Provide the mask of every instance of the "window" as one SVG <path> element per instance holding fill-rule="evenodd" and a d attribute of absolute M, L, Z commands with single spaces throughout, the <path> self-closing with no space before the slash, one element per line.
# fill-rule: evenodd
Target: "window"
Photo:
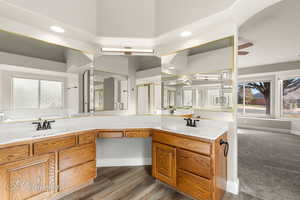
<path fill-rule="evenodd" d="M 270 115 L 271 111 L 270 109 L 271 107 L 271 101 L 270 96 L 271 88 L 271 84 L 269 81 L 261 82 L 263 81 L 258 81 L 256 82 L 247 82 L 239 84 L 238 89 L 238 112 L 243 115 L 250 115 L 261 116 Z"/>
<path fill-rule="evenodd" d="M 39 89 L 38 80 L 29 79 L 13 78 L 13 95 L 14 109 L 25 109 L 38 108 L 39 104 Z"/>
<path fill-rule="evenodd" d="M 193 91 L 191 90 L 183 90 L 183 106 L 192 107 L 193 93 Z"/>
<path fill-rule="evenodd" d="M 20 78 L 15 78 L 14 76 L 13 81 L 12 93 L 13 95 L 13 109 L 31 109 L 33 108 L 38 109 L 59 108 L 63 108 L 63 82 L 56 81 L 40 80 Z"/>
<path fill-rule="evenodd" d="M 288 80 L 283 80 L 282 85 L 282 107 L 283 117 L 292 117 L 299 118 L 300 116 L 300 77 L 294 77 L 296 78 L 286 79 Z"/>

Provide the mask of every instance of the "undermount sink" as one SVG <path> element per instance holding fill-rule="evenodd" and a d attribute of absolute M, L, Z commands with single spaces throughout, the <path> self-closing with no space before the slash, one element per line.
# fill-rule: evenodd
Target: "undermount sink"
<path fill-rule="evenodd" d="M 48 129 L 50 130 L 45 130 L 35 131 L 32 136 L 34 138 L 38 137 L 51 136 L 58 134 L 59 134 L 71 131 L 71 129 Z"/>

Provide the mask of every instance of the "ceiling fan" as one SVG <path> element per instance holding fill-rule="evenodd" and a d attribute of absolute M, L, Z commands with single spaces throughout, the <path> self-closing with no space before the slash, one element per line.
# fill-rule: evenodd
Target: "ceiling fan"
<path fill-rule="evenodd" d="M 238 55 L 247 55 L 251 52 L 247 51 L 240 51 L 240 50 L 248 48 L 254 45 L 253 43 L 249 42 L 242 44 L 238 46 Z"/>

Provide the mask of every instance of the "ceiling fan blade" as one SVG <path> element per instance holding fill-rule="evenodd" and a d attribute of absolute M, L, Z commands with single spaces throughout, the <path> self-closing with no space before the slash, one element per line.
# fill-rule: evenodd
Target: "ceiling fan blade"
<path fill-rule="evenodd" d="M 244 43 L 244 44 L 238 46 L 238 50 L 239 50 L 243 49 L 248 48 L 254 45 L 253 43 L 249 42 L 248 43 Z"/>
<path fill-rule="evenodd" d="M 247 51 L 238 51 L 238 55 L 248 55 L 250 53 Z"/>

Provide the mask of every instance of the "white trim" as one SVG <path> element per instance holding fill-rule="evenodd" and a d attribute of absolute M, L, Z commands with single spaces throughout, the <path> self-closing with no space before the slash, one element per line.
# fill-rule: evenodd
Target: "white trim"
<path fill-rule="evenodd" d="M 97 159 L 97 163 L 96 166 L 99 167 L 104 167 L 121 166 L 136 166 L 151 165 L 152 161 L 152 159 L 150 158 L 121 158 L 117 159 Z"/>
<path fill-rule="evenodd" d="M 239 179 L 235 180 L 237 181 L 227 181 L 226 191 L 233 194 L 238 195 L 239 193 Z"/>

